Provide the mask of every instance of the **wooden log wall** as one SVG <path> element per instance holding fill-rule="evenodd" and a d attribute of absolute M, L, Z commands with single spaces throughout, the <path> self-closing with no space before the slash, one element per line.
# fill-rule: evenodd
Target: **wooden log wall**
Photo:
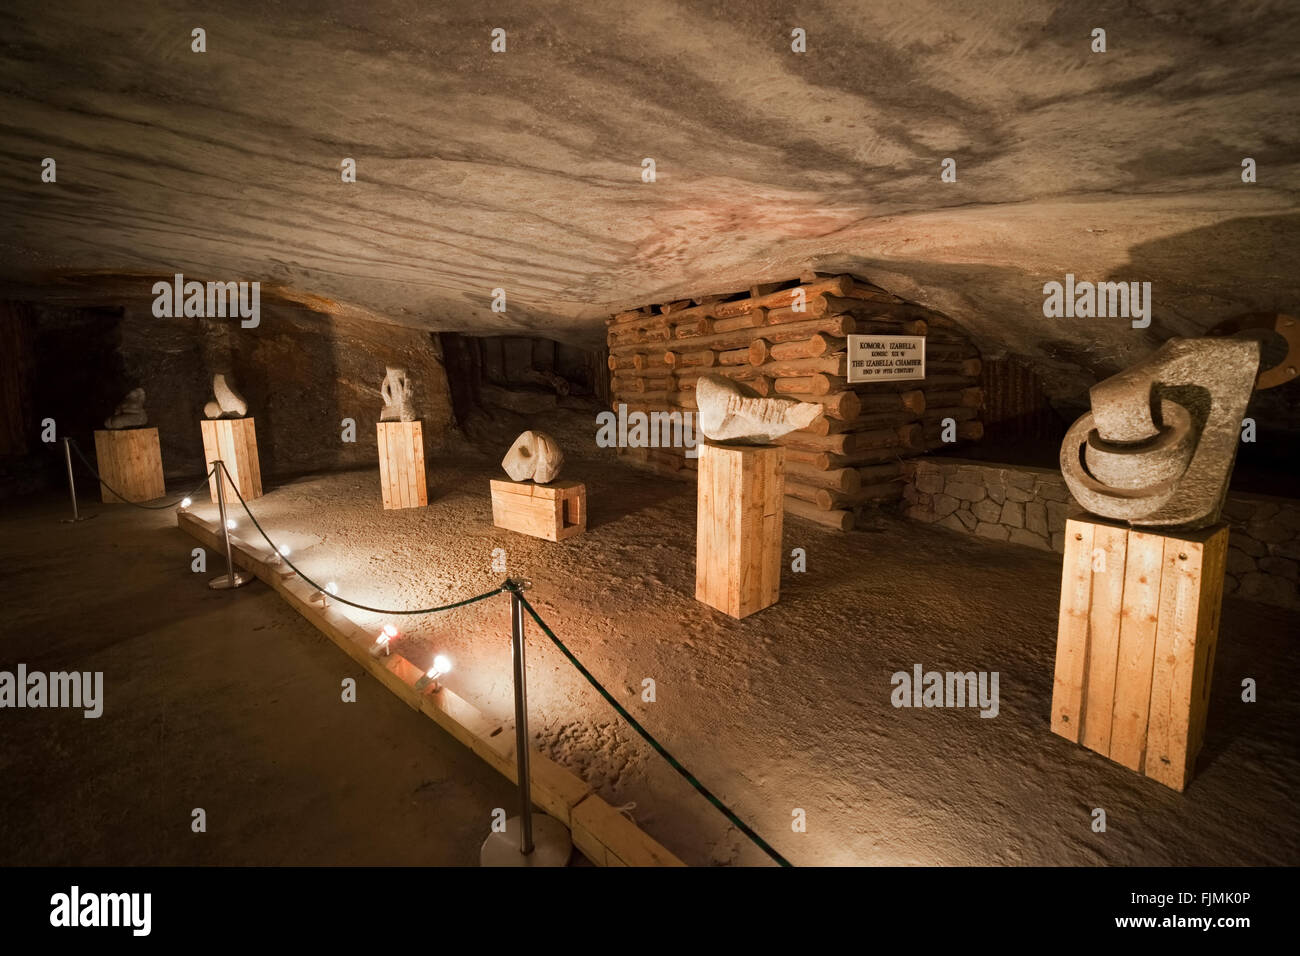
<path fill-rule="evenodd" d="M 954 419 L 958 440 L 971 441 L 983 437 L 980 353 L 949 319 L 851 277 L 812 275 L 786 283 L 753 287 L 745 293 L 672 302 L 617 314 L 608 319 L 609 405 L 626 404 L 628 411 L 695 412 L 695 383 L 704 374 L 722 375 L 744 383 L 762 396 L 783 396 L 820 405 L 823 412 L 811 425 L 779 440 L 786 448 L 785 511 L 845 531 L 863 511 L 902 498 L 901 460 L 942 446 L 943 420 Z M 847 336 L 851 334 L 901 334 L 926 336 L 926 376 L 924 380 L 859 384 L 847 383 Z M 697 464 L 679 448 L 622 448 L 618 454 L 657 472 L 690 478 Z"/>

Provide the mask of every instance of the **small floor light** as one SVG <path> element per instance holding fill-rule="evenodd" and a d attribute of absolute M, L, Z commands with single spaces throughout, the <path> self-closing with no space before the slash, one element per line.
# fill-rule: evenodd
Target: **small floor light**
<path fill-rule="evenodd" d="M 320 602 L 321 607 L 329 607 L 328 597 L 332 595 L 337 595 L 338 591 L 336 583 L 332 581 L 326 584 L 324 591 L 318 591 L 313 594 L 313 598 Z"/>
<path fill-rule="evenodd" d="M 379 656 L 391 654 L 390 647 L 391 640 L 397 636 L 398 632 L 396 627 L 390 624 L 386 624 L 383 628 L 376 640 L 370 649 L 371 656 L 378 658 Z"/>
<path fill-rule="evenodd" d="M 282 578 L 288 578 L 294 576 L 295 573 L 292 568 L 288 567 L 283 559 L 288 556 L 291 552 L 288 546 L 284 545 L 280 545 L 272 554 L 267 563 L 271 567 L 276 569 Z"/>
<path fill-rule="evenodd" d="M 415 683 L 415 690 L 420 691 L 430 686 L 433 691 L 441 690 L 439 679 L 449 673 L 452 668 L 450 660 L 444 655 L 436 655 L 433 664 L 424 675 Z"/>
<path fill-rule="evenodd" d="M 235 530 L 237 527 L 237 522 L 233 519 L 227 519 L 226 524 L 226 528 L 229 530 Z"/>
<path fill-rule="evenodd" d="M 179 510 L 183 512 L 187 510 L 193 503 L 191 497 L 184 497 L 180 503 Z"/>

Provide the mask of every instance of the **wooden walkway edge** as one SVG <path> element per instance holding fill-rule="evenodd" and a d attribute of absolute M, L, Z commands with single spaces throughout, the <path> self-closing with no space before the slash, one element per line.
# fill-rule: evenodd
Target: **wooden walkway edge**
<path fill-rule="evenodd" d="M 423 713 L 510 780 L 516 782 L 513 721 L 495 722 L 445 687 L 436 692 L 416 690 L 414 686 L 424 671 L 395 652 L 377 659 L 368 653 L 376 635 L 352 621 L 337 602 L 324 609 L 311 598 L 316 591 L 295 575 L 285 576 L 286 568 L 269 564 L 269 548 L 265 555 L 232 534 L 232 550 L 236 566 L 249 571 L 278 593 L 282 599 L 406 704 Z M 592 791 L 584 781 L 541 753 L 531 753 L 531 782 L 534 804 L 569 827 L 575 845 L 591 862 L 601 866 L 685 866 L 679 859 Z M 216 555 L 223 549 L 217 526 L 183 510 L 178 513 L 178 527 Z"/>

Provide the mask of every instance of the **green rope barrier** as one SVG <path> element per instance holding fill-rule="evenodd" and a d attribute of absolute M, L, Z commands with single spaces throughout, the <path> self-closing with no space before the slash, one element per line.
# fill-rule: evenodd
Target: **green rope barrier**
<path fill-rule="evenodd" d="M 675 770 L 696 790 L 712 804 L 765 853 L 781 866 L 790 867 L 791 863 L 772 847 L 697 779 L 642 726 L 594 677 L 554 633 L 522 594 L 515 581 L 507 581 L 502 588 L 518 597 L 524 608 L 545 634 L 589 683 L 642 738 Z"/>
<path fill-rule="evenodd" d="M 493 590 L 459 601 L 435 607 L 407 610 L 382 609 L 369 606 L 352 601 L 330 593 L 330 598 L 346 605 L 370 612 L 386 615 L 419 615 L 436 613 L 466 606 L 502 593 L 505 589 L 504 585 Z M 262 527 L 243 498 L 237 486 L 222 461 L 221 466 L 229 480 L 228 487 L 233 490 L 245 512 L 255 527 L 275 553 L 279 555 L 279 549 Z M 326 593 L 325 588 L 310 578 L 285 556 L 280 555 L 280 559 L 294 571 L 302 580 L 322 593 Z"/>

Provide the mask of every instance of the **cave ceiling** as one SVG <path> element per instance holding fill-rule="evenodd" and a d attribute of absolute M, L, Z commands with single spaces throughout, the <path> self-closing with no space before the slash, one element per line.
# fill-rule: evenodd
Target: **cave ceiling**
<path fill-rule="evenodd" d="M 812 271 L 849 271 L 954 318 L 990 353 L 1031 358 L 1056 397 L 1070 397 L 1174 335 L 1193 335 L 1244 311 L 1296 311 L 1300 5 L 1293 3 L 898 3 L 635 2 L 631 3 L 225 2 L 208 9 L 163 3 L 8 3 L 0 43 L 0 144 L 5 210 L 0 226 L 0 295 L 21 299 L 148 306 L 152 281 L 179 272 L 198 280 L 259 280 L 267 292 L 326 311 L 433 330 L 537 333 L 579 344 L 600 342 L 608 313 L 644 304 L 735 290 Z M 1151 281 L 1154 321 L 1142 330 L 1122 319 L 1044 318 L 1042 285 L 1070 273 L 1082 280 Z M 56 158 L 57 182 L 41 182 L 42 158 Z M 806 30 L 807 53 L 791 51 L 791 29 Z M 491 311 L 492 289 L 506 289 L 507 312 Z M 1092 30 L 1106 29 L 1107 52 L 1092 53 Z M 506 30 L 506 53 L 489 50 L 495 27 Z M 1243 158 L 1256 160 L 1257 182 L 1242 183 Z M 193 28 L 206 31 L 206 53 L 191 52 Z M 356 160 L 356 183 L 342 182 L 342 159 Z M 956 160 L 956 182 L 941 182 L 943 159 Z M 655 160 L 655 182 L 642 182 L 642 159 Z"/>

